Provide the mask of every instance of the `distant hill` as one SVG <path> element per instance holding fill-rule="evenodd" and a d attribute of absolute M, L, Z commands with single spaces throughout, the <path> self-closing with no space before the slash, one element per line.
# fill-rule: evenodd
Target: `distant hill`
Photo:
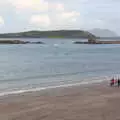
<path fill-rule="evenodd" d="M 113 31 L 106 29 L 102 29 L 96 28 L 88 31 L 98 37 L 106 37 L 104 38 L 109 37 L 107 38 L 114 37 L 112 38 L 117 37 L 119 36 Z"/>
<path fill-rule="evenodd" d="M 95 37 L 94 35 L 86 31 L 78 30 L 59 30 L 57 31 L 29 31 L 25 32 L 13 33 L 0 34 L 0 38 L 87 38 L 93 36 L 91 37 Z"/>

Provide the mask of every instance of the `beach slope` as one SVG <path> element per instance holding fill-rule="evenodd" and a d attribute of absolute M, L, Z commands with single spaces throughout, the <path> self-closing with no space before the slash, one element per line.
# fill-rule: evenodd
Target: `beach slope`
<path fill-rule="evenodd" d="M 114 87 L 109 87 L 108 83 L 99 83 L 101 84 L 88 85 L 65 88 L 57 88 L 38 92 L 19 94 L 21 95 L 15 95 L 5 96 L 0 98 L 0 120 L 116 120 L 120 119 L 120 104 L 119 106 L 120 100 L 120 88 Z"/>

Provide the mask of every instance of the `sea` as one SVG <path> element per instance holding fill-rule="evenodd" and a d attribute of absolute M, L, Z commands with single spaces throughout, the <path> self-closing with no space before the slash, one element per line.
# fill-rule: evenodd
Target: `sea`
<path fill-rule="evenodd" d="M 18 40 L 31 41 L 41 41 L 45 43 L 46 44 L 28 44 L 4 45 L 0 45 L 0 96 L 2 96 L 10 94 L 16 94 L 25 92 L 38 91 L 51 88 L 64 87 L 68 87 L 68 86 L 88 84 L 108 80 L 112 77 L 114 77 L 118 78 L 120 73 L 120 45 L 112 45 L 98 44 L 94 45 L 88 44 L 90 45 L 80 44 L 73 44 L 74 41 L 78 41 L 81 39 L 46 39 L 34 38 L 30 39 L 22 38 L 17 38 Z"/>

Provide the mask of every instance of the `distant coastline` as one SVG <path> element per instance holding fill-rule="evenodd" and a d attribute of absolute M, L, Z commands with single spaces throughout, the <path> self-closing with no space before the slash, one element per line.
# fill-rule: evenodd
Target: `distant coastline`
<path fill-rule="evenodd" d="M 39 41 L 33 42 L 34 41 L 29 41 L 15 40 L 0 40 L 0 44 L 46 44 L 43 42 Z M 78 41 L 74 41 L 73 44 L 120 44 L 120 41 L 105 41 L 93 40 L 89 40 L 89 38 L 87 42 Z"/>
<path fill-rule="evenodd" d="M 30 31 L 24 32 L 14 33 L 10 33 L 0 34 L 0 38 L 4 38 L 2 39 L 4 40 L 0 40 L 0 44 L 44 44 L 44 42 L 38 41 L 37 42 L 33 41 L 34 42 L 29 41 L 15 40 L 14 39 L 25 38 L 45 38 L 52 39 L 50 38 L 54 39 L 58 38 L 63 39 L 87 39 L 89 40 L 85 42 L 79 41 L 72 42 L 75 44 L 120 44 L 120 37 L 117 37 L 116 40 L 113 36 L 113 38 L 102 37 L 104 38 L 98 37 L 97 37 L 89 32 L 88 31 L 78 30 L 58 30 L 56 31 Z M 14 40 L 10 40 L 8 39 L 10 38 L 12 38 Z M 105 41 L 101 40 L 103 39 L 107 39 Z M 5 40 L 3 39 L 6 38 L 7 38 L 8 40 Z M 109 40 L 112 39 L 114 40 Z"/>
<path fill-rule="evenodd" d="M 91 36 L 95 38 L 96 38 L 96 36 L 87 31 L 79 30 L 57 30 L 55 31 L 30 31 L 15 33 L 8 33 L 0 34 L 0 38 L 62 38 L 60 39 L 69 38 L 89 38 L 89 36 Z"/>

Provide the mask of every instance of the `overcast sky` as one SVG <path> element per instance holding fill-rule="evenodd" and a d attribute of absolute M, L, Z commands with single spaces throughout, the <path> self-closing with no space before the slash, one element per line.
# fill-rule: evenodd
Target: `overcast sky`
<path fill-rule="evenodd" d="M 98 28 L 109 29 L 119 33 L 120 29 L 120 0 L 0 0 L 0 32 L 14 32 L 30 30 L 45 30 L 66 29 L 89 29 Z"/>

